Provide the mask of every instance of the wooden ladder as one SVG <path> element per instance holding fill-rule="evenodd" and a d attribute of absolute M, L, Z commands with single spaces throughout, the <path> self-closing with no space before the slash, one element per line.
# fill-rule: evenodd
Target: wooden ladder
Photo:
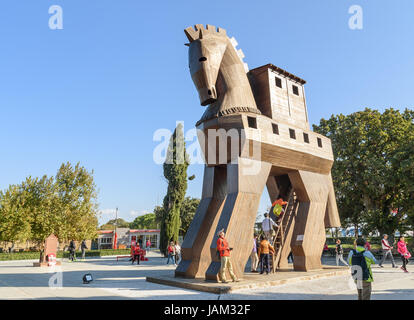
<path fill-rule="evenodd" d="M 289 226 L 291 225 L 291 221 L 294 217 L 297 205 L 297 198 L 292 188 L 289 193 L 288 202 L 282 217 L 277 228 L 275 229 L 276 234 L 274 238 L 273 245 L 275 252 L 272 256 L 272 272 L 275 272 L 280 260 L 282 249 L 285 243 L 285 239 L 287 234 L 289 230 Z"/>

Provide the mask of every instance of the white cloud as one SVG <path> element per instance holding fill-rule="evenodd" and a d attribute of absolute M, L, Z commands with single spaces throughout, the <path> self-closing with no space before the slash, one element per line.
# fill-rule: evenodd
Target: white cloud
<path fill-rule="evenodd" d="M 129 213 L 131 217 L 135 218 L 139 216 L 145 215 L 152 212 L 148 211 L 149 210 L 131 210 L 130 213 Z"/>
<path fill-rule="evenodd" d="M 98 212 L 102 215 L 115 215 L 116 213 L 116 209 L 103 209 L 105 210 L 101 210 Z"/>

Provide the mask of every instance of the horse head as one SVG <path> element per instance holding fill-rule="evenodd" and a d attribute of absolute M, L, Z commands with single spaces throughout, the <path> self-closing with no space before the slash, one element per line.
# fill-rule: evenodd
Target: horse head
<path fill-rule="evenodd" d="M 209 119 L 233 113 L 246 112 L 260 113 L 257 107 L 247 75 L 248 69 L 243 60 L 244 55 L 241 49 L 236 49 L 237 41 L 233 38 L 229 39 L 225 30 L 208 24 L 205 29 L 202 24 L 197 24 L 194 29 L 190 27 L 184 30 L 189 42 L 189 63 L 190 73 L 199 95 L 200 103 L 203 107 L 209 105 L 202 117 L 197 123 L 198 124 Z"/>
<path fill-rule="evenodd" d="M 195 30 L 191 27 L 185 29 L 185 33 L 190 41 L 189 45 L 189 63 L 190 73 L 199 95 L 201 105 L 206 106 L 213 103 L 217 100 L 217 96 L 216 83 L 222 59 L 227 46 L 227 39 L 225 30 L 219 28 L 216 30 L 215 26 L 207 25 L 206 30 L 203 25 L 196 25 Z"/>

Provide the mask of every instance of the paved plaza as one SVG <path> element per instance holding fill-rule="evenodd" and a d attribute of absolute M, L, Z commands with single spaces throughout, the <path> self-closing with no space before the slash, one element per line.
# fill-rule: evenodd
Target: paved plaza
<path fill-rule="evenodd" d="M 158 252 L 149 252 L 149 260 L 140 265 L 132 264 L 126 259 L 121 259 L 117 262 L 115 257 L 90 258 L 85 261 L 69 262 L 64 258 L 62 266 L 54 269 L 33 267 L 33 260 L 9 261 L 0 262 L 0 299 L 133 299 L 216 300 L 250 299 L 270 300 L 330 300 L 334 299 L 345 300 L 356 300 L 356 293 L 349 275 L 345 275 L 297 282 L 271 287 L 251 289 L 243 289 L 227 294 L 216 294 L 196 291 L 147 282 L 145 277 L 159 277 L 174 272 L 174 265 L 166 265 L 166 259 L 161 257 Z M 414 265 L 407 266 L 410 273 L 405 273 L 399 268 L 393 269 L 388 262 L 384 268 L 373 267 L 374 279 L 372 299 L 407 300 L 414 300 Z M 82 278 L 85 273 L 91 273 L 94 279 L 90 284 L 83 284 Z M 323 258 L 323 263 L 327 265 L 334 265 L 334 258 Z"/>

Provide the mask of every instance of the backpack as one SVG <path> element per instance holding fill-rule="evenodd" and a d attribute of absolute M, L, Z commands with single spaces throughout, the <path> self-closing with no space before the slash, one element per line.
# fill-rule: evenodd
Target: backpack
<path fill-rule="evenodd" d="M 354 280 L 362 280 L 367 281 L 370 277 L 370 273 L 367 265 L 366 260 L 363 254 L 366 251 L 358 252 L 355 250 L 353 250 L 352 261 L 352 266 L 358 266 L 361 268 L 362 272 L 362 279 L 360 279 L 360 275 L 358 273 L 358 269 L 360 268 L 352 268 L 351 270 L 352 276 Z"/>

